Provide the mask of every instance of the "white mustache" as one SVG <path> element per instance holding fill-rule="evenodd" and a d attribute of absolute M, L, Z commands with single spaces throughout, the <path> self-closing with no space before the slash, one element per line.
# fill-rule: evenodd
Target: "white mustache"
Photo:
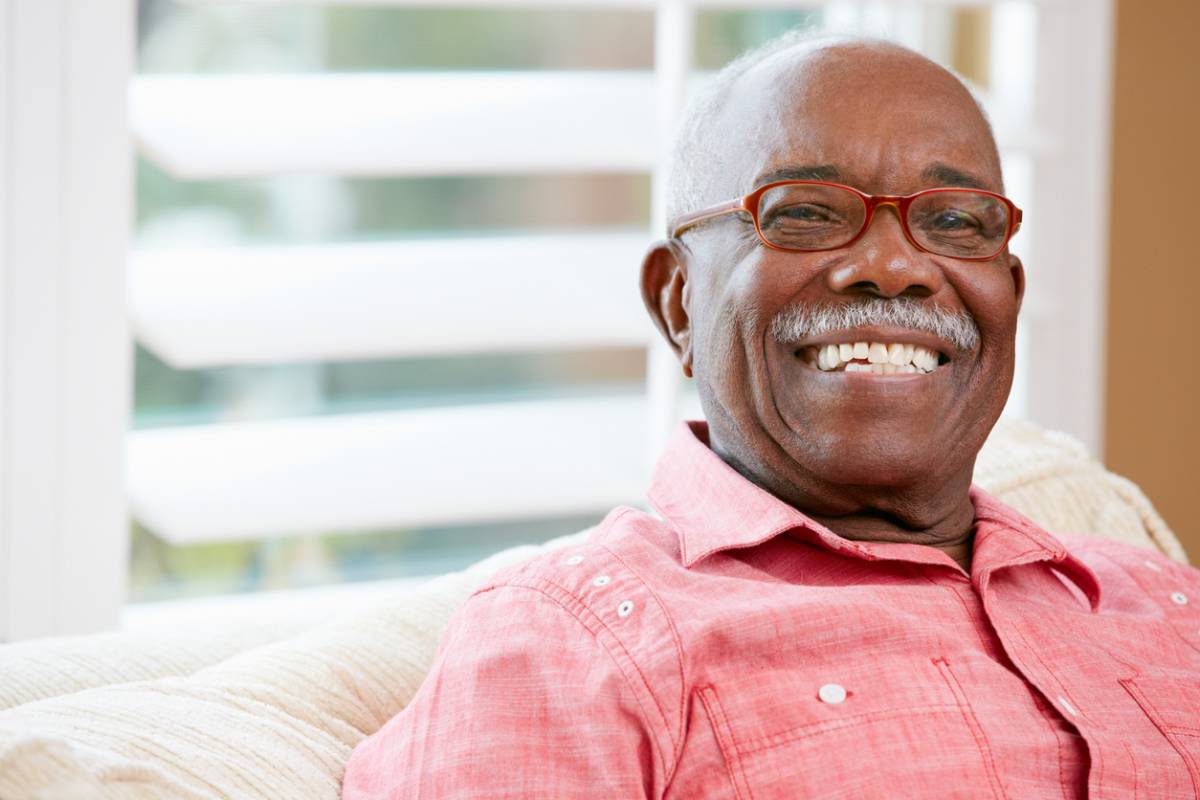
<path fill-rule="evenodd" d="M 782 310 L 772 320 L 770 332 L 777 342 L 784 345 L 835 332 L 873 325 L 907 328 L 931 334 L 952 343 L 960 350 L 972 350 L 979 341 L 978 327 L 970 314 L 923 303 L 910 297 L 898 297 L 893 299 L 871 298 L 851 303 L 808 305 L 794 305 Z"/>

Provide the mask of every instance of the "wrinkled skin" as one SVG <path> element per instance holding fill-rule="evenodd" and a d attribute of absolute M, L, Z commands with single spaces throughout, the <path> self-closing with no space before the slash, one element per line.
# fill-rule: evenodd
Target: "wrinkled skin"
<path fill-rule="evenodd" d="M 1012 382 L 1015 329 L 1024 283 L 1021 261 L 1005 250 L 988 262 L 972 262 L 920 252 L 907 241 L 894 211 L 885 206 L 860 240 L 841 250 L 788 254 L 762 247 L 745 215 L 723 216 L 650 249 L 643 266 L 642 292 L 650 313 L 680 359 L 684 372 L 696 378 L 713 450 L 744 476 L 848 539 L 921 543 L 943 550 L 969 574 L 974 513 L 968 494 L 975 457 L 1002 410 Z M 872 193 L 902 195 L 948 183 L 946 167 L 971 178 L 979 188 L 1003 193 L 998 155 L 991 133 L 967 90 L 948 72 L 909 51 L 883 44 L 828 43 L 777 54 L 741 77 L 734 93 L 712 123 L 727 154 L 704 205 L 747 194 L 776 171 L 814 166 L 835 167 L 829 179 Z M 942 349 L 951 360 L 933 374 L 886 379 L 820 372 L 798 359 L 795 346 L 776 344 L 769 331 L 772 318 L 791 303 L 851 302 L 864 296 L 908 297 L 973 316 L 981 335 L 976 348 L 963 352 Z"/>

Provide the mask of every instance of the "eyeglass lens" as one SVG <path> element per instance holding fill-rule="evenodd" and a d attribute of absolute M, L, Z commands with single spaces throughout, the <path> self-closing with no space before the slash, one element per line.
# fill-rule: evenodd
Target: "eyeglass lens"
<path fill-rule="evenodd" d="M 788 249 L 807 250 L 833 249 L 848 243 L 858 235 L 864 224 L 866 205 L 863 199 L 853 192 L 833 186 L 790 184 L 769 189 L 760 197 L 758 212 L 761 234 L 769 243 Z M 918 197 L 910 204 L 907 214 L 907 225 L 912 236 L 922 247 L 932 252 L 952 257 L 967 258 L 990 257 L 1003 247 L 1009 226 L 1009 208 L 995 197 L 970 190 L 932 192 Z"/>

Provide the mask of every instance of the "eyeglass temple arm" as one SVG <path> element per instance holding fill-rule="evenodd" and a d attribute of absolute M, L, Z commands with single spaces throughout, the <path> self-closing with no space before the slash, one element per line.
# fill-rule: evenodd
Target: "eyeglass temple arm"
<path fill-rule="evenodd" d="M 739 198 L 704 209 L 679 216 L 672 222 L 670 237 L 676 238 L 689 229 L 704 221 L 721 215 L 743 211 L 749 211 L 745 207 L 743 198 Z"/>

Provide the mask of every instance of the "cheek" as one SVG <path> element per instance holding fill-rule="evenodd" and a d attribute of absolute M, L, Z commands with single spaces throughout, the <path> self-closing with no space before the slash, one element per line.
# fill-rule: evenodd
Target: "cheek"
<path fill-rule="evenodd" d="M 1006 401 L 1011 387 L 1015 366 L 1015 346 L 1016 326 L 1019 307 L 1013 282 L 1007 270 L 997 266 L 994 271 L 984 277 L 976 276 L 974 280 L 960 282 L 956 287 L 964 307 L 974 318 L 980 333 L 980 347 L 978 358 L 962 376 L 982 418 L 998 413 Z"/>
<path fill-rule="evenodd" d="M 974 317 L 984 344 L 990 349 L 1011 350 L 1015 336 L 1017 317 L 1019 306 L 1014 282 L 1011 273 L 1004 267 L 995 263 L 988 262 L 978 265 L 975 271 L 962 271 L 951 281 L 965 308 Z"/>
<path fill-rule="evenodd" d="M 753 367 L 754 354 L 759 348 L 754 343 L 761 338 L 764 310 L 763 270 L 759 268 L 757 252 L 753 252 L 739 259 L 731 252 L 726 260 L 714 260 L 705 270 L 699 289 L 704 299 L 693 316 L 694 357 L 698 377 L 702 374 L 713 386 L 743 387 Z"/>

